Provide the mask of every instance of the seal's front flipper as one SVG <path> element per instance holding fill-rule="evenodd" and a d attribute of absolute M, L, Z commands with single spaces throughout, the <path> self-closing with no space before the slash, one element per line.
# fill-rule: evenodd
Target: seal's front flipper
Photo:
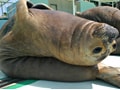
<path fill-rule="evenodd" d="M 32 7 L 33 8 L 39 9 L 43 9 L 54 10 L 52 8 L 45 4 L 41 3 L 42 4 L 38 4 Z"/>
<path fill-rule="evenodd" d="M 81 17 L 82 13 L 80 12 L 76 12 L 75 15 L 79 17 Z"/>
<path fill-rule="evenodd" d="M 111 84 L 116 86 L 120 88 L 120 66 L 119 68 L 115 67 L 108 66 L 100 64 L 98 65 L 99 69 L 99 73 L 97 77 L 98 78 L 103 80 L 109 83 L 111 83 Z"/>
<path fill-rule="evenodd" d="M 34 5 L 32 2 L 28 1 L 27 2 L 27 7 L 29 8 L 42 9 L 53 10 L 53 9 L 46 4 L 42 3 Z"/>
<path fill-rule="evenodd" d="M 33 7 L 33 3 L 29 1 L 27 1 L 27 4 L 28 8 L 32 8 Z"/>

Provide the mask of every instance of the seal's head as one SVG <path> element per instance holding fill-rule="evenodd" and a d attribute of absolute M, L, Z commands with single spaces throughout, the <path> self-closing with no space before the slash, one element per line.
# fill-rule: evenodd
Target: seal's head
<path fill-rule="evenodd" d="M 93 26 L 91 26 L 90 31 L 89 29 L 87 33 L 86 31 L 86 35 L 82 36 L 84 37 L 82 50 L 82 51 L 84 54 L 83 60 L 87 60 L 85 64 L 86 65 L 92 65 L 96 63 L 96 64 L 98 63 L 105 58 L 112 52 L 115 51 L 115 50 L 117 46 L 116 47 L 116 42 L 115 40 L 119 34 L 118 30 L 115 28 L 107 24 L 102 23 L 98 24 L 97 24 Z M 101 27 L 100 25 L 101 24 Z"/>

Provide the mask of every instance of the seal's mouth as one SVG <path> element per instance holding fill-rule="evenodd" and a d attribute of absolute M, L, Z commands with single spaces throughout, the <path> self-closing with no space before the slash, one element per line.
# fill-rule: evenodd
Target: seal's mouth
<path fill-rule="evenodd" d="M 108 55 L 103 55 L 103 56 L 97 59 L 97 61 L 101 61 L 105 59 Z"/>

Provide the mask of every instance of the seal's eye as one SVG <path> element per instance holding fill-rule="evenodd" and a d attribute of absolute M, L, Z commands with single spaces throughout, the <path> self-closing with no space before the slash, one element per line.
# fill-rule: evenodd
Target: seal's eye
<path fill-rule="evenodd" d="M 96 54 L 100 53 L 102 51 L 102 47 L 95 47 L 97 48 L 93 49 L 93 53 Z"/>

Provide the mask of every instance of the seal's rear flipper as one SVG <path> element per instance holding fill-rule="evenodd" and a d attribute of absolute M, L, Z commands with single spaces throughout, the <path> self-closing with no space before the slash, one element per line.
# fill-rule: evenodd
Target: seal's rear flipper
<path fill-rule="evenodd" d="M 25 0 L 19 0 L 17 5 L 16 18 L 16 19 L 19 23 L 19 21 L 23 21 L 24 20 L 25 22 L 25 18 L 26 20 L 29 15 L 29 12 L 27 4 L 27 1 Z"/>
<path fill-rule="evenodd" d="M 24 20 L 29 18 L 30 20 L 31 11 L 30 13 L 28 9 L 31 8 L 43 9 L 54 10 L 52 8 L 47 5 L 42 3 L 34 6 L 33 5 L 31 2 L 27 2 L 27 0 L 19 0 L 18 4 L 17 5 L 16 18 L 18 21 L 19 22 L 24 21 L 26 21 Z"/>

